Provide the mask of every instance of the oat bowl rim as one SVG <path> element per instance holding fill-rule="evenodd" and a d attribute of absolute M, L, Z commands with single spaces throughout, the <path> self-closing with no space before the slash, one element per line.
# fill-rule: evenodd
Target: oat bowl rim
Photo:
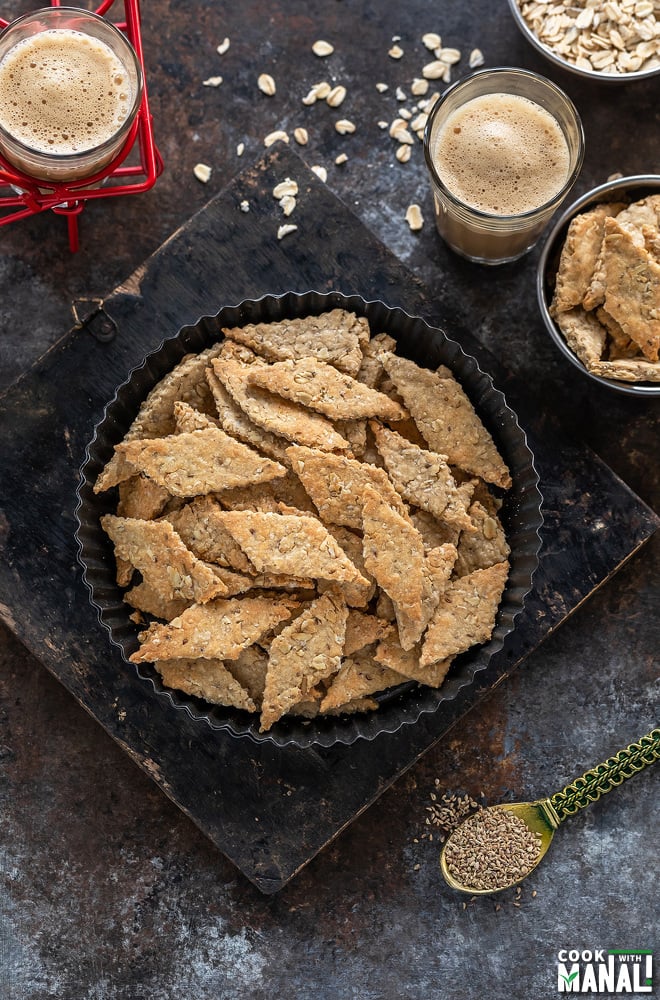
<path fill-rule="evenodd" d="M 563 211 L 545 238 L 537 266 L 536 287 L 538 306 L 546 329 L 555 344 L 568 361 L 592 382 L 621 393 L 639 398 L 654 398 L 660 395 L 660 383 L 630 382 L 604 378 L 589 371 L 568 345 L 550 314 L 549 307 L 553 284 L 564 236 L 572 219 L 588 207 L 610 199 L 614 193 L 637 192 L 640 198 L 652 193 L 660 193 L 660 174 L 637 174 L 605 182 L 587 191 Z"/>
<path fill-rule="evenodd" d="M 594 70 L 587 70 L 577 66 L 555 53 L 541 41 L 525 20 L 518 4 L 517 0 L 507 0 L 510 12 L 519 30 L 525 39 L 546 59 L 557 67 L 573 75 L 583 79 L 606 84 L 620 84 L 649 79 L 660 74 L 660 66 L 656 66 L 646 70 L 639 70 L 626 73 L 610 73 Z"/>
<path fill-rule="evenodd" d="M 379 301 L 366 301 L 362 296 L 310 291 L 268 295 L 220 309 L 214 316 L 204 316 L 164 341 L 134 369 L 109 401 L 88 445 L 80 473 L 76 508 L 78 557 L 91 604 L 113 647 L 120 652 L 124 668 L 136 674 L 176 711 L 183 711 L 200 724 L 260 743 L 301 748 L 352 744 L 359 739 L 373 740 L 382 733 L 392 733 L 439 709 L 488 667 L 492 657 L 501 650 L 524 608 L 538 561 L 542 520 L 539 480 L 526 436 L 501 392 L 493 387 L 492 379 L 460 345 L 422 319 Z M 214 706 L 164 686 L 152 664 L 129 662 L 128 657 L 138 646 L 138 628 L 131 620 L 115 578 L 111 545 L 100 525 L 100 517 L 114 509 L 113 493 L 94 494 L 92 485 L 127 430 L 150 389 L 188 353 L 198 353 L 222 337 L 221 328 L 315 315 L 340 307 L 368 319 L 372 332 L 386 332 L 394 336 L 403 354 L 430 367 L 446 363 L 459 378 L 510 467 L 514 483 L 505 500 L 502 515 L 511 549 L 511 568 L 491 640 L 457 657 L 443 686 L 435 690 L 409 680 L 377 698 L 380 708 L 370 713 L 303 720 L 288 716 L 261 734 L 256 717 L 240 710 Z"/>

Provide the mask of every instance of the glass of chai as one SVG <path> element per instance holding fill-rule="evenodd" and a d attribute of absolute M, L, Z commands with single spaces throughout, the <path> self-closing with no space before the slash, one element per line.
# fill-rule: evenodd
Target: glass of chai
<path fill-rule="evenodd" d="M 141 104 L 143 89 L 143 78 L 140 64 L 133 48 L 122 32 L 104 18 L 86 10 L 61 6 L 42 9 L 23 16 L 10 23 L 0 35 L 0 153 L 7 162 L 28 176 L 55 183 L 77 181 L 100 172 L 119 153 L 125 143 Z"/>
<path fill-rule="evenodd" d="M 499 264 L 513 261 L 531 249 L 578 176 L 584 156 L 584 134 L 579 116 L 571 100 L 552 82 L 536 74 L 514 68 L 497 68 L 478 71 L 447 89 L 432 108 L 425 131 L 424 150 L 434 194 L 436 225 L 441 236 L 453 250 L 469 260 L 485 264 Z"/>

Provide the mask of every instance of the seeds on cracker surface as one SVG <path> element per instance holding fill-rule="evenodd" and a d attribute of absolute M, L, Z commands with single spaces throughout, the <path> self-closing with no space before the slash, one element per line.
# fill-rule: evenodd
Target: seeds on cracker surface
<path fill-rule="evenodd" d="M 342 135 L 355 133 L 356 127 L 354 123 L 347 119 L 339 119 L 335 124 L 335 129 L 338 133 Z"/>
<path fill-rule="evenodd" d="M 230 39 L 227 37 L 225 37 L 222 43 L 219 44 L 216 49 L 217 53 L 221 55 L 225 54 L 228 50 L 230 46 Z"/>
<path fill-rule="evenodd" d="M 395 59 L 399 59 L 403 57 L 404 51 L 397 43 L 388 50 L 388 54 L 391 58 Z"/>
<path fill-rule="evenodd" d="M 406 163 L 410 160 L 411 152 L 410 145 L 400 145 L 397 149 L 395 154 L 398 161 L 402 163 Z"/>
<path fill-rule="evenodd" d="M 193 173 L 197 180 L 203 183 L 207 183 L 211 176 L 212 171 L 209 165 L 202 163 L 197 163 L 193 169 Z"/>
<path fill-rule="evenodd" d="M 341 85 L 336 85 L 327 96 L 326 99 L 327 104 L 332 107 L 338 107 L 343 103 L 347 92 L 345 87 Z"/>
<path fill-rule="evenodd" d="M 289 135 L 283 130 L 275 130 L 264 137 L 264 146 L 267 148 L 274 144 L 275 142 L 280 141 L 287 143 L 289 143 Z"/>
<path fill-rule="evenodd" d="M 312 52 L 319 57 L 326 57 L 334 52 L 334 46 L 330 43 L 324 40 L 316 40 L 312 46 Z"/>
<path fill-rule="evenodd" d="M 475 68 L 484 65 L 484 58 L 483 54 L 481 50 L 475 47 L 470 53 L 468 62 L 470 68 Z"/>
<path fill-rule="evenodd" d="M 223 80 L 222 76 L 212 76 L 203 81 L 203 86 L 208 87 L 217 88 L 222 84 Z"/>
<path fill-rule="evenodd" d="M 324 184 L 327 180 L 327 172 L 326 168 L 321 165 L 312 165 L 311 170 Z"/>
<path fill-rule="evenodd" d="M 261 92 L 268 96 L 273 96 L 276 92 L 276 85 L 272 75 L 265 73 L 259 75 L 257 82 Z"/>
<path fill-rule="evenodd" d="M 306 129 L 302 127 L 297 127 L 294 131 L 294 138 L 297 143 L 302 146 L 307 145 L 309 137 Z"/>
<path fill-rule="evenodd" d="M 539 859 L 541 846 L 541 836 L 533 832 L 522 819 L 506 809 L 485 809 L 477 812 L 458 827 L 443 849 L 448 872 L 462 885 L 472 890 L 496 890 L 507 886 L 525 877 L 533 868 Z"/>

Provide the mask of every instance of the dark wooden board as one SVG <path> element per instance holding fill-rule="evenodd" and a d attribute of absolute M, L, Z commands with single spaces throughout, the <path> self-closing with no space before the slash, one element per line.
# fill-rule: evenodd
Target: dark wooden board
<path fill-rule="evenodd" d="M 275 892 L 391 784 L 554 630 L 654 532 L 658 518 L 600 461 L 580 443 L 561 441 L 523 387 L 464 330 L 448 330 L 494 377 L 528 430 L 545 497 L 542 557 L 534 588 L 519 627 L 475 684 L 416 725 L 349 747 L 302 750 L 261 745 L 212 730 L 171 707 L 128 669 L 96 620 L 77 564 L 74 537 L 75 492 L 86 443 L 114 390 L 143 356 L 184 325 L 227 305 L 268 293 L 333 289 L 381 300 L 434 322 L 433 302 L 417 281 L 289 150 L 283 148 L 247 170 L 187 224 L 105 302 L 104 312 L 62 338 L 26 375 L 0 398 L 0 617 L 164 791 L 263 892 Z M 282 219 L 271 189 L 288 175 L 298 180 L 297 232 L 278 242 L 275 233 Z M 246 214 L 238 207 L 245 198 L 251 207 Z"/>

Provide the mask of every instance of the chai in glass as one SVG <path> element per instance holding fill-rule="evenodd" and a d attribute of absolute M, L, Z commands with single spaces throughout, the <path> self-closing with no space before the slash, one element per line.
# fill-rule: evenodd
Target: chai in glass
<path fill-rule="evenodd" d="M 141 77 L 137 60 L 128 42 L 114 26 L 89 12 L 60 7 L 47 9 L 12 23 L 0 37 L 0 151 L 11 164 L 26 174 L 41 179 L 66 182 L 84 178 L 102 169 L 114 157 L 125 141 L 141 98 Z M 12 44 L 12 28 L 17 36 Z"/>
<path fill-rule="evenodd" d="M 451 249 L 473 261 L 495 264 L 517 259 L 534 245 L 545 225 L 576 179 L 583 157 L 582 127 L 570 100 L 551 82 L 522 70 L 484 70 L 449 89 L 432 109 L 425 136 L 425 153 L 433 185 L 437 228 Z"/>

